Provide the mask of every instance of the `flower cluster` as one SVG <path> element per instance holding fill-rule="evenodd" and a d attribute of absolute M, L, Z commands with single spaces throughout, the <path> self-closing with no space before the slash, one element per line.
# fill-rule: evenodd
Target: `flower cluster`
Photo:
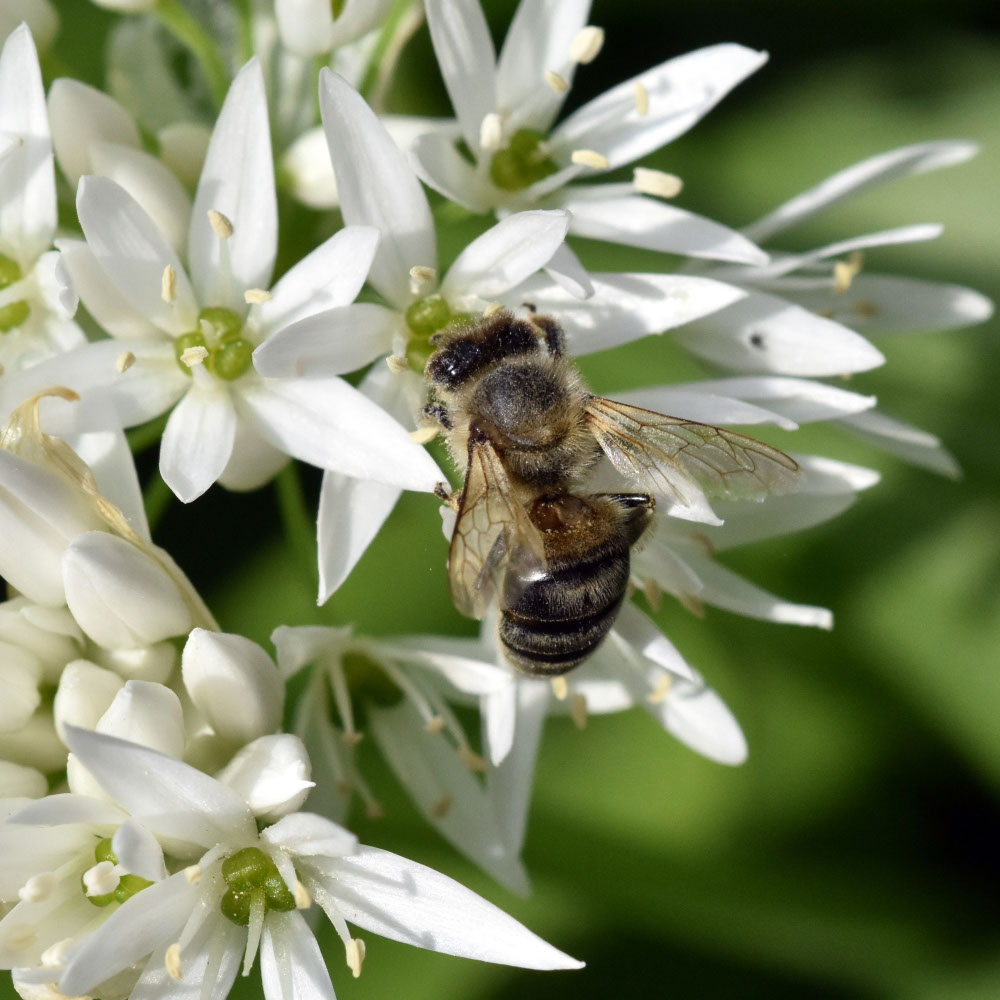
<path fill-rule="evenodd" d="M 0 958 L 23 998 L 201 996 L 218 1000 L 257 963 L 268 1000 L 334 996 L 308 913 L 323 910 L 359 976 L 366 946 L 347 925 L 441 952 L 542 970 L 581 965 L 451 878 L 359 841 L 345 826 L 357 799 L 373 817 L 383 810 L 365 774 L 378 753 L 429 825 L 500 884 L 524 895 L 531 884 L 521 859 L 542 724 L 551 712 L 575 721 L 640 705 L 675 738 L 714 762 L 741 764 L 748 746 L 732 712 L 654 623 L 665 593 L 696 614 L 707 604 L 775 622 L 831 627 L 830 612 L 772 596 L 715 559 L 723 550 L 810 527 L 838 515 L 879 478 L 873 470 L 794 450 L 793 431 L 809 421 L 840 425 L 911 461 L 948 473 L 955 463 L 935 438 L 877 411 L 874 397 L 827 380 L 872 370 L 885 359 L 868 337 L 917 327 L 954 328 L 986 319 L 992 305 L 970 289 L 863 271 L 861 252 L 936 237 L 941 227 L 916 224 L 791 254 L 771 246 L 780 232 L 855 193 L 902 176 L 958 163 L 976 152 L 968 142 L 919 143 L 842 170 L 740 232 L 676 206 L 681 179 L 637 164 L 631 182 L 599 177 L 641 160 L 688 130 L 767 59 L 764 53 L 725 43 L 666 60 L 561 117 L 577 68 L 599 57 L 604 32 L 588 22 L 589 2 L 520 3 L 498 56 L 478 0 L 283 2 L 222 6 L 200 18 L 175 1 L 104 0 L 122 15 L 110 37 L 111 93 L 65 77 L 44 83 L 36 51 L 59 29 L 54 9 L 38 0 L 4 39 L 0 63 L 0 568 L 9 596 L 0 606 L 0 902 Z M 174 558 L 153 542 L 127 428 L 159 443 L 159 478 L 187 505 L 211 489 L 258 490 L 294 461 L 323 470 L 317 521 L 319 603 L 336 593 L 408 489 L 462 503 L 426 447 L 439 432 L 470 436 L 435 414 L 424 371 L 444 335 L 501 312 L 547 324 L 566 360 L 659 334 L 670 338 L 708 370 L 701 381 L 634 388 L 619 398 L 688 425 L 773 425 L 792 454 L 796 490 L 755 503 L 703 494 L 694 461 L 676 460 L 658 493 L 655 513 L 627 568 L 628 595 L 585 664 L 553 679 L 524 675 L 509 663 L 496 625 L 504 603 L 483 608 L 480 636 L 364 636 L 352 626 L 282 625 L 271 635 L 275 655 L 244 636 L 224 632 Z M 400 118 L 383 108 L 401 52 L 425 18 L 455 119 Z M 589 273 L 573 250 L 577 237 L 662 253 L 664 265 L 653 271 Z M 324 241 L 279 241 L 280 195 L 324 212 Z M 623 487 L 621 462 L 584 469 L 594 490 Z M 483 581 L 510 553 L 506 535 L 484 556 Z M 173 72 L 180 52 L 191 72 Z"/>

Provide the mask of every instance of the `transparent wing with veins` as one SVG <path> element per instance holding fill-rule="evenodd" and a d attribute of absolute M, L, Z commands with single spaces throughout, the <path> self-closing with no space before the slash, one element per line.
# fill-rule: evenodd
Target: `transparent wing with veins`
<path fill-rule="evenodd" d="M 598 443 L 621 474 L 642 484 L 686 511 L 697 520 L 717 520 L 708 506 L 704 494 L 721 499 L 761 500 L 768 495 L 792 492 L 800 487 L 801 469 L 794 459 L 779 450 L 745 435 L 711 425 L 663 414 L 592 395 L 587 406 L 587 421 Z"/>
<path fill-rule="evenodd" d="M 502 584 L 507 562 L 513 558 L 518 576 L 525 579 L 541 577 L 545 572 L 544 541 L 513 491 L 503 464 L 487 436 L 476 428 L 472 428 L 469 438 L 468 465 L 449 554 L 449 577 L 452 598 L 459 612 L 480 620 Z"/>

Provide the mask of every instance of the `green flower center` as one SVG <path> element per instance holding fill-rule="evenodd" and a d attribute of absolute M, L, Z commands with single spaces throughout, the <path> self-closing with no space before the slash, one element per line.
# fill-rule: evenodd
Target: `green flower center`
<path fill-rule="evenodd" d="M 89 902 L 98 907 L 105 907 L 113 903 L 123 903 L 137 893 L 153 884 L 152 882 L 134 874 L 125 874 L 120 876 L 118 884 L 112 892 L 95 896 L 86 895 L 86 887 L 81 876 L 81 885 Z M 96 862 L 108 862 L 114 865 L 118 864 L 118 859 L 112 848 L 112 842 L 110 838 L 105 838 L 97 843 L 94 854 Z"/>
<path fill-rule="evenodd" d="M 406 351 L 406 357 L 411 369 L 422 375 L 428 360 L 435 349 L 433 341 L 435 335 L 447 329 L 462 325 L 473 318 L 473 314 L 465 312 L 453 312 L 448 303 L 440 294 L 434 293 L 416 300 L 407 309 L 405 317 L 410 333 Z"/>
<path fill-rule="evenodd" d="M 19 300 L 0 307 L 0 333 L 5 333 L 23 324 L 30 314 L 30 308 L 28 302 L 24 300 Z M 0 253 L 0 291 L 14 284 L 22 279 L 23 275 L 19 264 L 14 260 Z"/>
<path fill-rule="evenodd" d="M 516 131 L 511 138 L 508 146 L 495 152 L 490 163 L 490 177 L 497 187 L 507 191 L 519 191 L 557 172 L 559 167 L 548 154 L 544 146 L 545 134 L 535 129 L 523 128 Z"/>
<path fill-rule="evenodd" d="M 190 376 L 192 368 L 182 360 L 183 353 L 191 348 L 202 347 L 209 353 L 203 363 L 210 372 L 225 381 L 234 381 L 248 371 L 252 363 L 253 344 L 242 336 L 243 328 L 242 319 L 232 310 L 222 307 L 207 307 L 198 314 L 198 329 L 181 335 L 175 339 L 175 353 L 180 369 Z"/>
<path fill-rule="evenodd" d="M 249 846 L 227 857 L 222 864 L 222 876 L 228 887 L 220 903 L 221 912 L 231 921 L 241 926 L 249 926 L 251 909 L 255 902 L 263 907 L 265 913 L 269 910 L 288 912 L 296 908 L 294 896 L 285 883 L 272 859 L 259 848 Z"/>

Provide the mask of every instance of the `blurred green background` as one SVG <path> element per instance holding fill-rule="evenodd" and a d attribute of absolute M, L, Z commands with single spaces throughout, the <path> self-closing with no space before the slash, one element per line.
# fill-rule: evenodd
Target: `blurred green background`
<path fill-rule="evenodd" d="M 996 321 L 971 330 L 885 339 L 886 368 L 854 379 L 850 387 L 878 394 L 884 410 L 939 434 L 966 470 L 963 482 L 946 481 L 827 432 L 807 439 L 826 453 L 879 468 L 885 480 L 836 522 L 731 555 L 726 563 L 788 599 L 831 607 L 837 620 L 832 634 L 754 622 L 711 609 L 700 621 L 668 601 L 658 618 L 664 630 L 732 706 L 750 741 L 750 762 L 735 771 L 704 761 L 673 741 L 640 712 L 591 720 L 583 733 L 558 720 L 545 733 L 525 857 L 536 887 L 530 900 L 519 900 L 488 881 L 432 833 L 377 765 L 369 772 L 388 817 L 354 824 L 362 839 L 446 870 L 588 965 L 579 973 L 526 973 L 433 955 L 369 936 L 364 974 L 352 981 L 331 934 L 325 940 L 340 998 L 679 997 L 968 999 L 1000 997 L 1000 811 L 1000 536 Z M 728 39 L 771 51 L 771 61 L 688 134 L 648 161 L 685 178 L 680 204 L 738 227 L 843 166 L 896 146 L 937 138 L 974 138 L 983 151 L 972 163 L 877 190 L 788 235 L 789 249 L 912 222 L 943 222 L 947 232 L 938 242 L 869 253 L 866 268 L 964 283 L 999 299 L 1000 14 L 995 0 L 840 0 L 836 2 L 595 0 L 592 21 L 608 30 L 603 55 L 577 76 L 573 105 L 665 57 Z M 343 589 L 321 610 L 314 605 L 314 579 L 301 551 L 283 541 L 275 492 L 236 497 L 217 488 L 190 508 L 169 507 L 157 535 L 189 572 L 226 628 L 265 643 L 277 624 L 353 622 L 365 632 L 470 631 L 448 601 L 436 502 L 409 496 Z M 652 339 L 582 365 L 597 392 L 694 376 L 697 369 L 663 339 Z M 54 52 L 75 75 L 100 83 L 102 37 L 114 18 L 80 0 L 62 0 L 63 27 Z M 424 28 L 407 52 L 392 103 L 398 109 L 448 113 Z M 593 244 L 580 246 L 592 267 L 655 268 L 651 255 L 602 253 Z M 499 39 L 515 4 L 486 0 L 487 13 Z M 313 503 L 319 479 L 304 472 L 305 495 Z M 140 468 L 151 476 L 156 456 L 145 455 Z"/>

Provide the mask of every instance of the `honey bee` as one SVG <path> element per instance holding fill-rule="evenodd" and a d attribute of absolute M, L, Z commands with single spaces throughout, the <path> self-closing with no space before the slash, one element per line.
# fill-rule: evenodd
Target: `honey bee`
<path fill-rule="evenodd" d="M 581 663 L 597 648 L 612 627 L 626 595 L 630 574 L 630 553 L 650 524 L 659 497 L 679 513 L 699 518 L 705 490 L 717 497 L 754 499 L 796 489 L 801 470 L 791 456 L 749 437 L 699 422 L 664 415 L 591 394 L 565 351 L 563 331 L 554 319 L 534 314 L 524 320 L 504 309 L 437 334 L 424 372 L 433 398 L 423 413 L 442 428 L 457 466 L 465 470 L 464 487 L 452 494 L 443 485 L 438 492 L 457 512 L 448 561 L 451 595 L 460 613 L 482 619 L 493 599 L 499 599 L 499 643 L 514 668 L 529 676 L 559 676 Z M 604 455 L 624 477 L 649 493 L 587 493 L 584 482 Z"/>

